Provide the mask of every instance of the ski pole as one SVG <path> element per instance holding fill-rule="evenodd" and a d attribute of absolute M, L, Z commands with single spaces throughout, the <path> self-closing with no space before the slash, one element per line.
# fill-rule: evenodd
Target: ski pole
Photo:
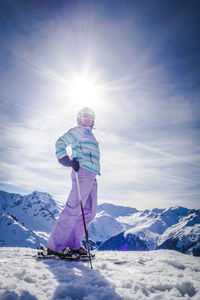
<path fill-rule="evenodd" d="M 85 217 L 83 207 L 81 195 L 80 191 L 80 187 L 78 175 L 78 170 L 77 172 L 75 171 L 76 180 L 78 192 L 78 196 L 80 201 L 81 208 L 83 221 L 85 233 L 87 246 L 88 250 L 89 258 L 91 269 L 93 269 L 92 264 L 90 250 L 89 245 L 88 232 L 86 226 Z"/>

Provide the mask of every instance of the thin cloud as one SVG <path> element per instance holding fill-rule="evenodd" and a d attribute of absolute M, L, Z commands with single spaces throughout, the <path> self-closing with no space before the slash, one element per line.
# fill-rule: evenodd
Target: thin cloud
<path fill-rule="evenodd" d="M 196 40 L 194 12 L 173 6 L 162 4 L 165 10 L 160 10 L 156 3 L 151 3 L 147 11 L 145 2 L 131 4 L 129 12 L 125 7 L 112 7 L 112 14 L 105 3 L 99 2 L 91 14 L 78 8 L 74 9 L 66 3 L 60 12 L 57 6 L 52 8 L 50 3 L 51 19 L 38 5 L 38 14 L 33 16 L 30 9 L 26 15 L 26 7 L 21 9 L 19 4 L 13 4 L 12 9 L 16 8 L 21 18 L 27 21 L 28 30 L 22 29 L 14 14 L 9 21 L 8 29 L 1 37 L 3 48 L 7 53 L 3 58 L 1 78 L 1 100 L 0 129 L 2 145 L 1 150 L 1 187 L 13 191 L 14 187 L 23 192 L 30 192 L 34 189 L 41 189 L 51 193 L 60 201 L 65 201 L 71 187 L 70 170 L 59 165 L 55 156 L 55 142 L 58 137 L 76 124 L 76 116 L 79 106 L 85 106 L 84 102 L 74 103 L 70 97 L 70 88 L 73 74 L 88 73 L 98 86 L 99 100 L 92 103 L 96 116 L 94 133 L 100 143 L 102 175 L 99 179 L 99 201 L 115 202 L 140 208 L 160 206 L 165 207 L 172 203 L 185 203 L 194 207 L 198 206 L 197 196 L 199 192 L 199 128 L 193 124 L 199 122 L 199 98 L 197 56 L 192 50 Z M 183 21 L 186 16 L 192 25 L 193 30 Z"/>
<path fill-rule="evenodd" d="M 200 163 L 193 161 L 189 159 L 185 158 L 181 156 L 177 156 L 173 154 L 169 153 L 168 153 L 157 148 L 155 148 L 149 145 L 143 144 L 145 143 L 137 142 L 135 146 L 142 149 L 159 154 L 163 156 L 165 156 L 173 159 L 174 162 L 177 162 L 182 161 L 195 166 L 200 167 Z"/>

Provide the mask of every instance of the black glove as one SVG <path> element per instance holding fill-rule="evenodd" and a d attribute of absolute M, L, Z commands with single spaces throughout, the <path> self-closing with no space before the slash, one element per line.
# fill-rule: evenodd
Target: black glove
<path fill-rule="evenodd" d="M 75 172 L 78 172 L 80 166 L 78 160 L 75 158 L 74 157 L 71 161 L 71 165 Z"/>
<path fill-rule="evenodd" d="M 71 166 L 71 161 L 68 155 L 64 156 L 63 158 L 59 159 L 58 158 L 59 163 L 63 165 L 63 166 L 67 166 L 67 167 Z"/>
<path fill-rule="evenodd" d="M 59 159 L 58 158 L 59 163 L 63 165 L 63 166 L 72 167 L 76 173 L 77 172 L 78 172 L 80 165 L 79 167 L 79 163 L 76 158 L 73 158 L 71 161 L 68 155 L 64 156 L 63 158 Z"/>

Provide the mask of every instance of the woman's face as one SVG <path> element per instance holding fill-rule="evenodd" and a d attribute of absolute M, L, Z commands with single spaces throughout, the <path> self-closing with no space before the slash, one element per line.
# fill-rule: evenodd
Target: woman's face
<path fill-rule="evenodd" d="M 84 126 L 91 126 L 93 123 L 93 115 L 89 113 L 85 112 L 87 113 L 83 113 L 81 117 L 81 124 Z"/>
<path fill-rule="evenodd" d="M 89 119 L 82 119 L 82 122 L 81 122 L 83 126 L 86 126 L 87 127 L 92 125 L 93 123 L 93 121 Z"/>

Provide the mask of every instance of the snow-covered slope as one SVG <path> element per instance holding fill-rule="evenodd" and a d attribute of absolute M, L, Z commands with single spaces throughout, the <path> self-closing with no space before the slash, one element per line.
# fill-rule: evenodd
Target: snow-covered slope
<path fill-rule="evenodd" d="M 199 247 L 200 237 L 200 210 L 189 209 L 181 207 L 171 207 L 171 208 L 160 210 L 159 209 L 147 210 L 142 212 L 138 212 L 128 216 L 122 216 L 117 218 L 117 221 L 130 228 L 106 241 L 99 249 L 102 250 L 111 250 L 115 249 L 118 250 L 122 249 L 133 250 L 138 250 L 169 249 L 173 249 L 185 253 L 192 253 L 196 255 L 200 255 Z M 133 245 L 132 241 L 136 243 Z"/>
<path fill-rule="evenodd" d="M 97 211 L 97 213 L 102 211 L 109 215 L 110 215 L 115 218 L 117 218 L 121 216 L 129 216 L 133 214 L 139 212 L 134 208 L 133 208 L 122 206 L 117 206 L 113 204 L 108 203 L 104 203 L 100 205 L 99 204 Z"/>
<path fill-rule="evenodd" d="M 200 215 L 199 211 L 193 210 L 191 210 L 190 214 L 185 216 L 181 218 L 179 222 L 170 227 L 168 227 L 161 237 L 158 243 L 157 248 L 160 249 L 172 249 L 183 252 L 191 251 L 191 248 L 199 243 L 200 239 Z"/>
<path fill-rule="evenodd" d="M 55 201 L 50 194 L 35 191 L 27 196 L 22 196 L 18 194 L 12 194 L 4 192 L 0 192 L 0 204 L 3 211 L 13 215 L 19 220 L 23 220 L 24 224 L 31 229 L 36 231 L 41 230 L 41 224 L 44 232 L 50 232 L 53 223 L 55 219 L 56 214 L 59 212 L 58 207 Z"/>
<path fill-rule="evenodd" d="M 2 191 L 0 193 L 0 245 L 9 246 L 31 246 L 35 248 L 39 246 L 40 242 L 44 242 L 47 238 L 49 233 L 50 232 L 55 221 L 55 219 L 59 212 L 59 208 L 52 196 L 46 193 L 35 191 L 29 195 L 25 196 L 21 196 L 20 194 L 7 193 Z"/>
<path fill-rule="evenodd" d="M 37 251 L 33 249 L 4 247 L 0 249 L 0 300 L 57 300 L 61 299 L 74 300 L 103 300 L 107 299 L 112 300 L 141 300 L 150 299 L 165 300 L 187 299 L 200 300 L 200 263 L 199 258 L 182 254 L 175 251 L 165 250 L 152 251 L 139 253 L 135 252 L 104 251 L 96 253 L 96 258 L 93 262 L 93 269 L 91 270 L 88 263 L 78 262 L 70 262 L 55 260 L 38 260 L 32 257 Z"/>
<path fill-rule="evenodd" d="M 147 251 L 149 250 L 147 242 L 146 243 L 145 239 L 141 239 L 139 236 L 128 233 L 125 233 L 123 232 L 111 238 L 104 243 L 99 248 L 99 250 L 110 250 L 129 251 Z"/>
<path fill-rule="evenodd" d="M 41 242 L 45 243 L 45 240 L 40 235 L 28 228 L 13 216 L 5 213 L 0 214 L 0 246 L 17 246 L 22 245 L 20 246 L 35 248 L 39 248 Z"/>
<path fill-rule="evenodd" d="M 110 215 L 104 212 L 104 211 L 100 211 L 102 212 L 97 213 L 95 220 L 91 223 L 89 230 L 89 237 L 95 242 L 100 244 L 104 242 L 113 236 L 119 234 L 117 233 L 121 233 L 124 229 L 120 222 L 119 222 L 114 218 Z"/>

